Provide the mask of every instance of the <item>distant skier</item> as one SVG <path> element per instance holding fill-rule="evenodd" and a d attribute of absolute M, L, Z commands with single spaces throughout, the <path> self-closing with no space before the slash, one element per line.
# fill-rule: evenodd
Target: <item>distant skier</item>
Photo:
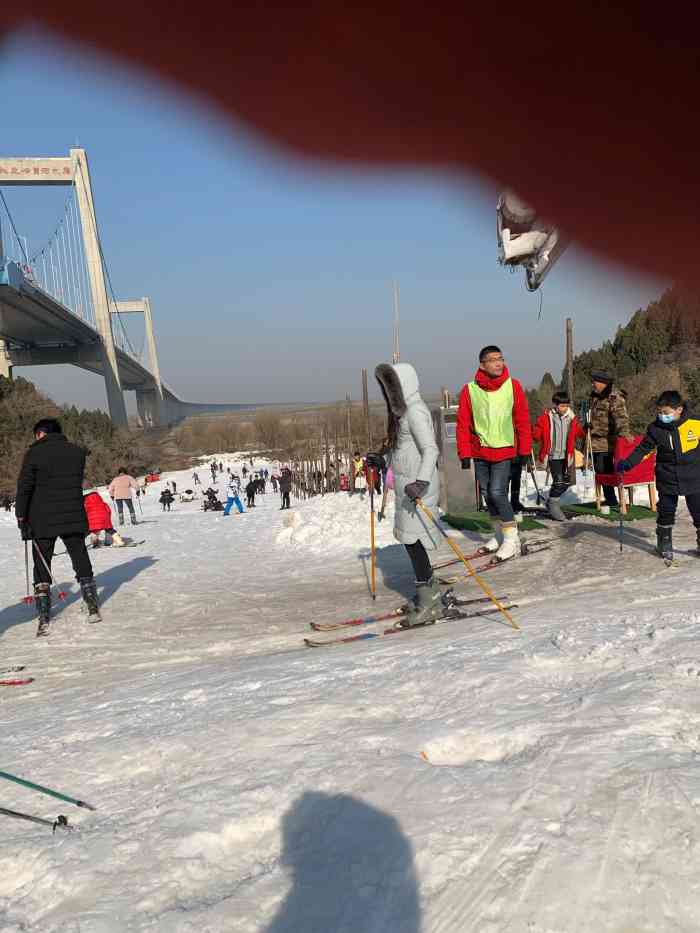
<path fill-rule="evenodd" d="M 278 482 L 277 477 L 273 474 L 271 478 L 271 482 L 274 494 L 275 493 L 276 494 L 278 490 Z"/>
<path fill-rule="evenodd" d="M 288 509 L 290 508 L 290 498 L 292 486 L 292 475 L 290 470 L 288 467 L 284 467 L 279 480 L 279 487 L 282 501 L 281 510 Z"/>
<path fill-rule="evenodd" d="M 224 516 L 228 516 L 233 505 L 235 505 L 239 513 L 243 514 L 244 510 L 240 500 L 237 486 L 232 479 L 227 486 L 227 500 L 223 511 Z"/>
<path fill-rule="evenodd" d="M 99 493 L 93 490 L 84 495 L 83 502 L 88 524 L 89 534 L 89 541 L 93 548 L 99 547 L 100 541 L 100 533 L 104 532 L 105 544 L 111 543 L 114 547 L 125 547 L 125 542 L 113 526 L 111 509 Z"/>
<path fill-rule="evenodd" d="M 173 493 L 166 487 L 161 493 L 159 500 L 162 506 L 162 511 L 166 511 L 170 512 L 172 503 L 174 499 Z"/>
<path fill-rule="evenodd" d="M 416 583 L 415 601 L 401 620 L 402 627 L 431 624 L 444 612 L 440 585 L 433 573 L 427 550 L 434 550 L 439 544 L 439 533 L 417 508 L 416 500 L 420 499 L 429 508 L 434 509 L 438 505 L 440 485 L 437 463 L 439 453 L 430 412 L 419 394 L 419 381 L 414 367 L 406 363 L 380 364 L 374 371 L 387 404 L 388 418 L 388 464 L 393 470 L 395 482 L 395 509 L 394 536 L 406 548 L 413 567 Z M 385 465 L 385 459 L 379 454 L 368 454 L 370 467 L 381 470 Z"/>
<path fill-rule="evenodd" d="M 655 482 L 659 495 L 656 530 L 657 540 L 657 551 L 667 562 L 673 559 L 672 531 L 679 497 L 684 496 L 696 530 L 697 553 L 700 557 L 700 420 L 690 416 L 687 405 L 677 391 L 669 390 L 661 393 L 657 400 L 657 419 L 648 425 L 645 436 L 629 456 L 616 464 L 616 472 L 622 474 L 637 465 L 649 454 L 656 450 Z"/>
<path fill-rule="evenodd" d="M 256 482 L 252 476 L 246 487 L 247 505 L 248 508 L 255 508 L 255 496 L 257 487 L 256 486 Z"/>
<path fill-rule="evenodd" d="M 138 487 L 134 477 L 128 474 L 125 467 L 119 467 L 118 474 L 109 485 L 108 490 L 110 497 L 115 500 L 118 512 L 120 525 L 124 525 L 124 503 L 128 506 L 132 524 L 137 524 L 133 501 L 131 494 L 131 489 L 136 490 Z"/>
<path fill-rule="evenodd" d="M 197 472 L 195 470 L 192 475 L 193 482 L 195 486 L 200 485 L 201 485 L 201 482 Z"/>
<path fill-rule="evenodd" d="M 243 479 L 245 479 L 249 472 L 245 464 L 244 464 L 242 468 L 242 473 Z"/>
<path fill-rule="evenodd" d="M 479 355 L 479 366 L 473 381 L 464 386 L 460 395 L 456 429 L 458 453 L 464 470 L 469 469 L 474 459 L 475 476 L 486 499 L 489 511 L 496 526 L 496 534 L 484 544 L 484 552 L 495 552 L 497 559 L 504 560 L 520 555 L 520 544 L 514 512 L 507 493 L 513 458 L 528 458 L 531 453 L 531 430 L 527 400 L 521 384 L 511 377 L 499 347 L 490 345 L 483 348 Z"/>
<path fill-rule="evenodd" d="M 552 485 L 548 500 L 548 511 L 556 521 L 567 521 L 558 500 L 575 478 L 575 444 L 577 439 L 585 439 L 585 432 L 579 423 L 570 407 L 570 400 L 567 392 L 555 392 L 552 397 L 552 408 L 540 416 L 533 430 L 533 441 L 540 443 L 538 458 L 543 467 L 548 466 L 552 476 Z"/>
<path fill-rule="evenodd" d="M 171 481 L 172 487 L 172 491 L 175 495 L 177 492 L 177 484 L 175 480 L 173 480 Z"/>
<path fill-rule="evenodd" d="M 62 433 L 61 425 L 55 418 L 43 418 L 36 423 L 33 430 L 35 441 L 27 450 L 19 473 L 15 508 L 18 525 L 23 540 L 33 542 L 35 604 L 38 610 L 37 636 L 49 635 L 51 603 L 51 563 L 57 536 L 61 537 L 71 560 L 87 608 L 89 622 L 101 622 L 97 592 L 92 567 L 85 543 L 88 523 L 84 507 L 82 490 L 87 450 L 69 442 Z"/>

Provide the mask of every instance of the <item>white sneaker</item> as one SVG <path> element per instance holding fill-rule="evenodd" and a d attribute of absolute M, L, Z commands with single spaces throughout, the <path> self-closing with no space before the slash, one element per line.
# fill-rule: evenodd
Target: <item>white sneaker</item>
<path fill-rule="evenodd" d="M 517 524 L 521 524 L 523 522 L 524 518 L 524 517 L 523 513 L 519 512 L 518 513 L 514 513 L 515 520 Z"/>
<path fill-rule="evenodd" d="M 503 542 L 496 553 L 497 560 L 504 561 L 520 555 L 521 553 L 521 547 L 518 534 L 518 530 L 516 521 L 511 523 L 503 523 Z"/>
<path fill-rule="evenodd" d="M 480 549 L 484 553 L 493 553 L 497 552 L 503 541 L 502 524 L 499 520 L 494 520 L 494 536 L 489 539 Z"/>

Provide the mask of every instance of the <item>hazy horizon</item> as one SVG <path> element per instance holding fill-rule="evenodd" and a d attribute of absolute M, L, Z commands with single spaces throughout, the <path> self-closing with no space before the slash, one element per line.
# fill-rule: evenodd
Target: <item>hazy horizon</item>
<path fill-rule="evenodd" d="M 558 378 L 564 363 L 564 319 L 573 317 L 576 353 L 612 337 L 617 326 L 658 296 L 665 284 L 613 269 L 572 248 L 557 265 L 539 295 L 526 292 L 521 274 L 509 275 L 496 263 L 495 220 L 496 188 L 477 178 L 463 180 L 420 172 L 358 172 L 286 159 L 239 127 L 224 125 L 214 114 L 139 73 L 91 57 L 76 46 L 58 45 L 25 31 L 4 45 L 0 69 L 6 100 L 22 102 L 7 113 L 2 156 L 63 155 L 76 143 L 87 150 L 94 186 L 97 215 L 111 277 L 120 298 L 150 296 L 162 377 L 183 400 L 199 402 L 320 404 L 361 395 L 360 370 L 370 371 L 370 396 L 378 397 L 371 375 L 375 365 L 392 357 L 393 280 L 400 282 L 401 358 L 416 365 L 425 394 L 436 394 L 443 384 L 454 390 L 473 376 L 479 347 L 490 342 L 502 346 L 512 373 L 528 385 L 538 384 L 546 369 Z M 61 213 L 67 188 L 4 188 L 17 227 L 35 249 L 45 241 Z M 102 378 L 68 367 L 29 367 L 16 370 L 58 401 L 85 408 L 106 407 Z M 128 327 L 137 348 L 143 338 L 135 315 Z M 133 393 L 126 393 L 130 411 L 134 410 Z"/>

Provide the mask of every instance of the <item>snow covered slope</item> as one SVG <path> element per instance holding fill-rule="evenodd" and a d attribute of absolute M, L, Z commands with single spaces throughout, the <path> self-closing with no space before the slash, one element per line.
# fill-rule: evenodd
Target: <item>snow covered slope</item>
<path fill-rule="evenodd" d="M 367 587 L 369 527 L 366 501 L 341 495 L 317 498 L 280 513 L 278 497 L 269 494 L 244 516 L 202 512 L 198 501 L 161 513 L 155 487 L 143 502 L 145 524 L 130 530 L 142 547 L 91 551 L 104 606 L 102 625 L 87 626 L 66 556 L 54 559 L 58 583 L 70 591 L 47 640 L 37 642 L 31 608 L 23 605 L 23 550 L 11 516 L 0 515 L 1 667 L 24 663 L 36 682 L 24 688 L 0 688 L 1 768 L 97 804 L 90 813 L 1 781 L 2 806 L 53 818 L 65 812 L 79 831 L 62 834 L 3 818 L 0 863 L 0 928 L 5 933 L 220 933 L 540 933 L 697 931 L 699 914 L 700 698 L 699 610 L 700 560 L 681 554 L 679 570 L 668 570 L 650 553 L 653 525 L 631 524 L 620 555 L 615 525 L 589 518 L 530 534 L 532 540 L 556 535 L 552 549 L 502 567 L 488 578 L 495 591 L 518 602 L 519 634 L 496 615 L 314 652 L 301 643 L 310 619 L 333 621 L 373 610 Z M 409 565 L 386 522 L 379 526 L 378 608 L 393 607 L 412 592 Z M 676 538 L 689 550 L 692 530 L 684 513 Z M 179 491 L 189 484 L 190 473 L 175 475 Z M 470 581 L 457 588 L 466 595 L 480 595 Z"/>

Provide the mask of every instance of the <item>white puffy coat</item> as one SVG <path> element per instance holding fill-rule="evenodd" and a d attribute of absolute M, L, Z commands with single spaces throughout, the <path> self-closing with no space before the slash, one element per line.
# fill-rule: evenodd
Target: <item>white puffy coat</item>
<path fill-rule="evenodd" d="M 419 395 L 419 381 L 414 367 L 406 363 L 382 364 L 376 368 L 375 375 L 383 389 L 387 403 L 395 415 L 400 419 L 397 443 L 387 458 L 394 474 L 395 508 L 394 537 L 403 544 L 412 544 L 420 540 L 427 549 L 436 549 L 440 542 L 440 533 L 428 517 L 424 515 L 404 492 L 405 486 L 419 479 L 428 482 L 429 486 L 422 498 L 423 503 L 437 516 L 440 486 L 437 464 L 439 454 L 431 413 Z"/>

